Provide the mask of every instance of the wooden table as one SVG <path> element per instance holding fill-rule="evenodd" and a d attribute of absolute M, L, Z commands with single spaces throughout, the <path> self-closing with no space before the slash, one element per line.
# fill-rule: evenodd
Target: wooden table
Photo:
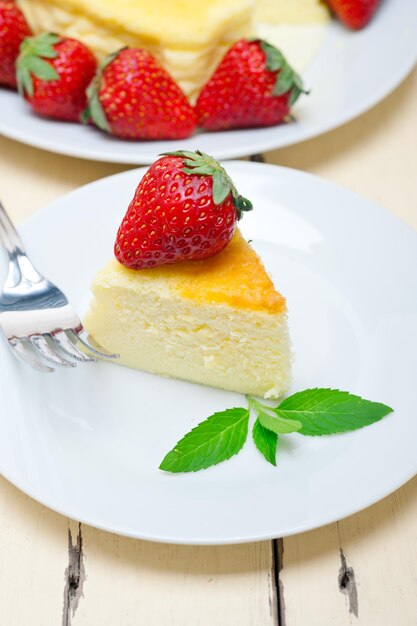
<path fill-rule="evenodd" d="M 6 482 L 0 478 L 0 626 L 258 626 L 346 626 L 354 623 L 360 626 L 417 626 L 417 478 L 366 511 L 314 531 L 277 541 L 222 547 L 189 547 L 148 543 L 116 536 L 76 523 L 43 507 Z M 267 161 L 304 169 L 331 179 L 377 201 L 417 229 L 416 183 L 417 131 L 417 70 L 390 97 L 362 117 L 322 137 L 265 155 Z M 83 161 L 50 154 L 0 138 L 0 195 L 17 221 L 64 193 L 92 180 L 127 169 L 123 166 Z"/>

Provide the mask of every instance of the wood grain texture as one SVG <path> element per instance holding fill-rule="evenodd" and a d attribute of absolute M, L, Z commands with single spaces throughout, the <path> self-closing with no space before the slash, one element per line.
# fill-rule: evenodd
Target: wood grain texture
<path fill-rule="evenodd" d="M 67 556 L 66 548 L 68 525 L 66 518 L 54 513 L 32 500 L 2 478 L 0 484 L 0 623 L 9 626 L 60 626 L 63 607 L 64 574 Z"/>
<path fill-rule="evenodd" d="M 340 551 L 341 566 L 339 570 L 338 583 L 339 591 L 347 596 L 349 605 L 349 612 L 356 616 L 358 619 L 358 595 L 355 570 L 352 567 L 348 565 L 346 556 L 341 546 Z"/>
<path fill-rule="evenodd" d="M 108 626 L 166 626 L 227 626 L 231 624 L 265 626 L 343 626 L 347 625 L 370 626 L 417 626 L 417 554 L 416 550 L 417 478 L 373 507 L 333 525 L 278 542 L 213 548 L 159 545 L 127 539 L 83 526 L 55 514 L 18 491 L 4 479 L 0 479 L 0 624 L 10 626 Z M 334 180 L 380 202 L 399 217 L 417 229 L 415 170 L 417 135 L 417 71 L 386 100 L 364 116 L 320 138 L 267 154 L 266 161 L 305 169 Z M 83 161 L 49 154 L 0 137 L 0 194 L 17 221 L 69 190 L 97 178 L 128 169 L 124 166 Z"/>
<path fill-rule="evenodd" d="M 166 624 L 174 626 L 206 626 L 216 624 L 227 624 L 275 626 L 274 607 L 269 601 L 273 582 L 270 546 L 269 542 L 223 547 L 192 547 L 150 543 L 123 538 L 83 526 L 83 536 L 87 579 L 84 586 L 85 601 L 80 601 L 77 611 L 72 621 L 72 626 L 77 626 L 96 623 L 104 626 L 145 624 L 151 626 Z"/>
<path fill-rule="evenodd" d="M 390 496 L 364 511 L 339 522 L 311 532 L 285 539 L 284 565 L 281 575 L 285 598 L 287 626 L 305 626 L 307 615 L 309 626 L 322 626 L 326 624 L 369 626 L 390 626 L 395 623 L 404 626 L 415 626 L 417 622 L 417 529 L 415 522 L 417 515 L 417 478 Z M 357 615 L 351 609 L 349 594 L 340 589 L 341 549 L 345 557 L 347 566 L 353 571 L 357 594 Z"/>
<path fill-rule="evenodd" d="M 83 532 L 81 523 L 77 524 L 76 535 L 70 525 L 68 529 L 68 565 L 65 570 L 64 575 L 64 579 L 65 583 L 64 588 L 62 626 L 71 626 L 73 618 L 78 607 L 79 602 L 83 597 L 84 584 L 86 577 L 84 560 Z"/>

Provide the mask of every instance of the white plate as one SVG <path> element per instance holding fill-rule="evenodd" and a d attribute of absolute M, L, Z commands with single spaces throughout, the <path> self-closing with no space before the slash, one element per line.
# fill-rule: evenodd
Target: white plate
<path fill-rule="evenodd" d="M 182 148 L 191 150 L 200 149 L 220 159 L 233 158 L 286 146 L 308 139 L 335 128 L 367 110 L 387 95 L 404 79 L 417 60 L 417 39 L 415 25 L 417 21 L 417 2 L 413 0 L 385 0 L 370 25 L 361 32 L 351 32 L 335 21 L 331 24 L 319 53 L 304 75 L 306 85 L 312 90 L 310 96 L 301 98 L 294 111 L 297 121 L 291 124 L 262 129 L 199 134 L 180 143 Z M 36 117 L 13 92 L 2 90 L 0 94 L 0 133 L 22 142 L 54 152 L 82 158 L 121 163 L 150 163 L 161 153 L 172 149 L 177 142 L 129 142 L 118 140 L 98 131 L 78 125 L 54 122 Z"/>
<path fill-rule="evenodd" d="M 265 462 L 250 441 L 232 460 L 196 474 L 172 475 L 157 470 L 162 457 L 189 429 L 215 411 L 246 404 L 242 395 L 143 373 L 112 364 L 88 365 L 46 376 L 21 366 L 0 341 L 0 472 L 33 498 L 68 516 L 109 531 L 150 540 L 201 544 L 243 542 L 293 534 L 334 521 L 372 504 L 410 479 L 417 472 L 415 401 L 415 377 L 417 369 L 417 234 L 380 207 L 346 190 L 305 173 L 263 164 L 232 162 L 227 166 L 240 192 L 253 200 L 255 209 L 240 223 L 245 236 L 252 239 L 277 285 L 288 298 L 291 331 L 296 359 L 292 392 L 315 386 L 337 387 L 392 406 L 396 411 L 376 424 L 354 433 L 312 439 L 295 434 L 281 439 L 277 469 Z M 66 196 L 27 221 L 22 229 L 27 248 L 41 270 L 62 287 L 80 311 L 87 305 L 92 277 L 111 255 L 115 231 L 143 170 L 128 172 L 96 182 Z"/>

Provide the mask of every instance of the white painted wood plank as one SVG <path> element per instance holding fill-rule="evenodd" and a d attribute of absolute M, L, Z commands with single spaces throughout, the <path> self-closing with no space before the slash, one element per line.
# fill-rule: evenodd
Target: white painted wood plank
<path fill-rule="evenodd" d="M 416 575 L 417 555 L 417 478 L 413 481 L 363 514 L 356 515 L 339 523 L 341 542 L 353 568 L 356 568 L 356 575 L 358 586 L 358 607 L 360 624 L 391 624 L 398 623 L 405 626 L 415 626 L 417 622 L 417 579 Z"/>
<path fill-rule="evenodd" d="M 72 622 L 72 626 L 84 626 L 88 624 L 135 626 L 141 624 L 148 626 L 209 626 L 220 624 L 247 626 L 274 626 L 273 606 L 270 606 L 270 596 L 273 592 L 273 584 L 270 542 L 224 547 L 191 547 L 149 543 L 119 537 L 83 526 L 83 536 L 85 555 L 86 581 L 84 585 L 85 598 L 80 603 Z"/>
<path fill-rule="evenodd" d="M 0 479 L 0 623 L 5 626 L 60 626 L 62 619 L 64 580 L 64 573 L 68 558 L 67 545 L 68 524 L 66 519 L 50 511 L 19 491 L 4 479 Z"/>
<path fill-rule="evenodd" d="M 367 626 L 390 626 L 397 624 L 404 626 L 417 626 L 417 524 L 417 477 L 391 496 L 362 512 L 346 519 L 318 530 L 286 539 L 281 577 L 285 602 L 285 626 L 321 626 L 329 624 Z M 357 587 L 357 617 L 349 605 L 349 593 L 343 593 L 340 588 L 341 548 Z"/>

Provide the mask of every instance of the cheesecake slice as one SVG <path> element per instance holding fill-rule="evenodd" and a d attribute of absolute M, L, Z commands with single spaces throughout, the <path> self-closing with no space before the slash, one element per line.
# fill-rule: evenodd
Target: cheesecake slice
<path fill-rule="evenodd" d="M 270 398 L 278 397 L 287 390 L 290 382 L 291 356 L 287 323 L 286 300 L 275 288 L 258 255 L 236 229 L 233 239 L 222 252 L 207 259 L 160 266 L 138 271 L 125 268 L 115 260 L 110 261 L 96 276 L 92 288 L 94 296 L 83 325 L 96 341 L 111 352 L 120 353 L 120 364 L 154 373 L 239 392 Z"/>

